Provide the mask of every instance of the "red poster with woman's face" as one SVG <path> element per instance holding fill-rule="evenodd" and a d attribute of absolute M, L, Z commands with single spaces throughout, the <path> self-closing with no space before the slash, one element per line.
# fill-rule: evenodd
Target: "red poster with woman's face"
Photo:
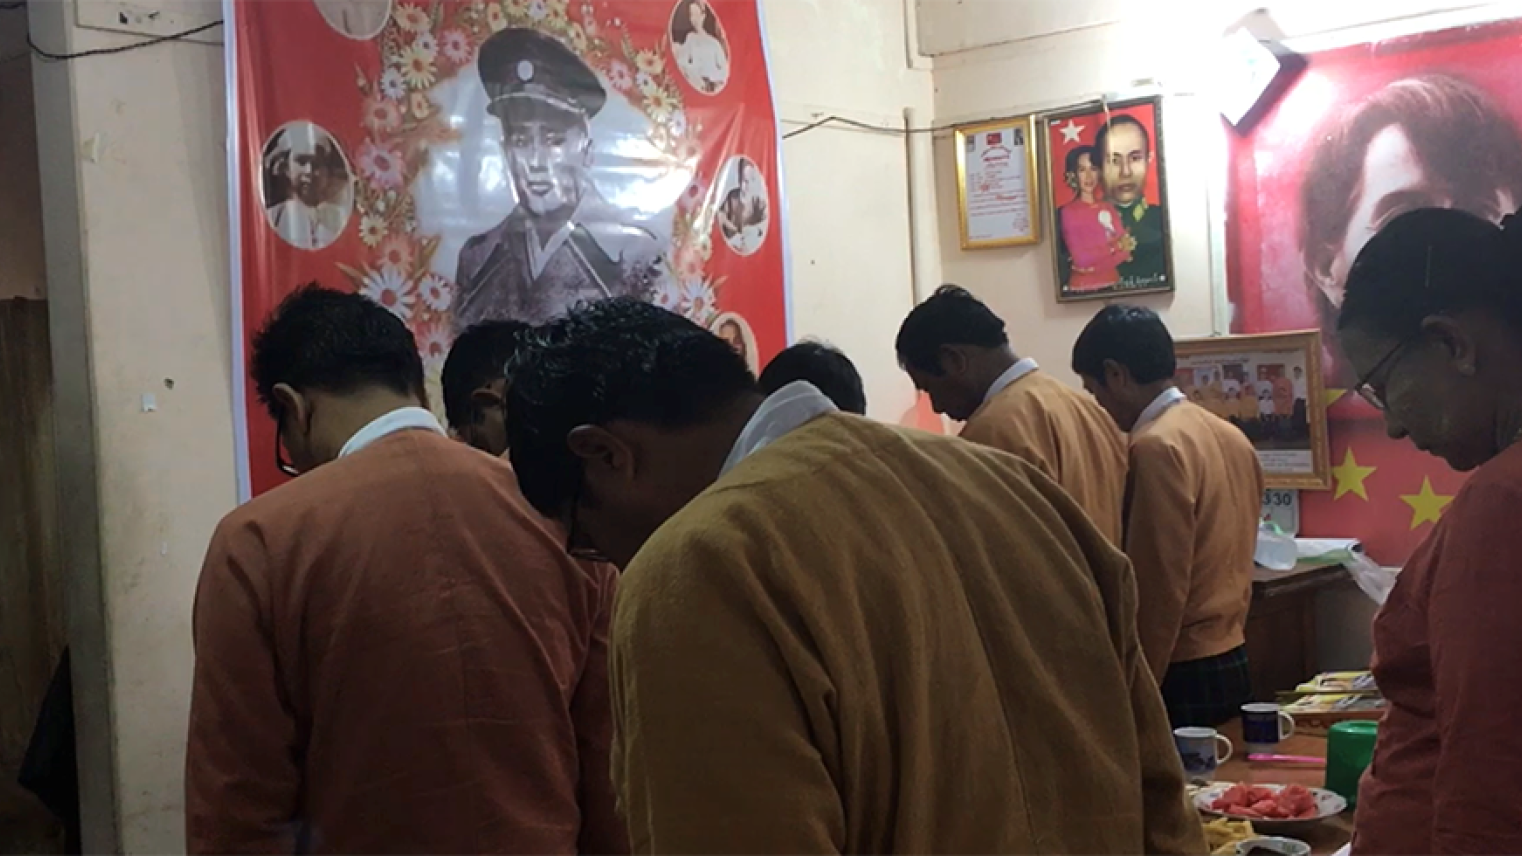
<path fill-rule="evenodd" d="M 1336 350 L 1335 322 L 1347 273 L 1358 252 L 1383 225 L 1405 211 L 1423 207 L 1458 207 L 1496 221 L 1522 204 L 1522 88 L 1522 22 L 1508 21 L 1349 47 L 1309 56 L 1309 66 L 1265 117 L 1244 136 L 1234 133 L 1228 230 L 1230 292 L 1236 332 L 1250 333 L 1322 328 L 1327 346 L 1327 384 L 1335 390 L 1348 390 L 1356 381 Z M 1327 494 L 1304 493 L 1303 521 L 1309 534 L 1363 538 L 1373 557 L 1390 564 L 1404 561 L 1463 481 L 1443 463 L 1387 436 L 1381 415 L 1355 395 L 1333 391 L 1330 411 L 1332 454 L 1338 488 Z"/>
<path fill-rule="evenodd" d="M 307 281 L 360 291 L 403 318 L 418 340 L 431 399 L 439 404 L 439 372 L 454 336 L 475 323 L 506 318 L 539 324 L 581 301 L 629 295 L 677 311 L 723 336 L 755 366 L 786 343 L 787 309 L 777 130 L 757 0 L 235 0 L 229 25 L 234 146 L 233 167 L 235 354 L 241 485 L 246 496 L 276 485 L 274 423 L 244 372 L 252 335 L 285 295 Z"/>

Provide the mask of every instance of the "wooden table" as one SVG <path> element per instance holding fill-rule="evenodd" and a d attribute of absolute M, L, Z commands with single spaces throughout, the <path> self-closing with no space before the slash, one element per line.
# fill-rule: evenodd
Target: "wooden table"
<path fill-rule="evenodd" d="M 1324 787 L 1325 772 L 1323 768 L 1304 765 L 1272 765 L 1247 762 L 1239 718 L 1217 729 L 1232 741 L 1234 748 L 1233 757 L 1219 768 L 1215 777 L 1216 782 L 1244 782 L 1254 784 L 1299 784 L 1306 787 Z M 1311 845 L 1314 854 L 1332 854 L 1352 839 L 1352 809 L 1340 816 L 1329 819 L 1293 836 Z M 1279 744 L 1276 754 L 1312 756 L 1326 758 L 1328 741 L 1323 737 L 1295 735 Z"/>

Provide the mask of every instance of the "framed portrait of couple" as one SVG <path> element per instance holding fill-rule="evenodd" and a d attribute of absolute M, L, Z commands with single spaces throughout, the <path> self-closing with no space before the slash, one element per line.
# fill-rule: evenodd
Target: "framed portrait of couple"
<path fill-rule="evenodd" d="M 1113 103 L 1092 104 L 1042 116 L 1040 125 L 1045 142 L 1049 207 L 1052 212 L 1053 254 L 1059 303 L 1172 291 L 1174 284 L 1166 199 L 1160 98 L 1152 97 Z"/>

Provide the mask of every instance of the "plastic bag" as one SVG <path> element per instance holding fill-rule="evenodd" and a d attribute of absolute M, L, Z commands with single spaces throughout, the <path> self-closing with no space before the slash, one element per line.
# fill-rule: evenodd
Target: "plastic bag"
<path fill-rule="evenodd" d="M 1354 551 L 1343 560 L 1343 564 L 1361 590 L 1378 604 L 1383 606 L 1396 581 L 1396 573 L 1392 570 L 1381 567 L 1361 551 Z"/>
<path fill-rule="evenodd" d="M 1259 527 L 1255 552 L 1255 562 L 1258 566 L 1275 571 L 1288 571 L 1294 569 L 1297 563 L 1298 551 L 1295 539 L 1285 533 L 1275 523 L 1263 522 Z"/>

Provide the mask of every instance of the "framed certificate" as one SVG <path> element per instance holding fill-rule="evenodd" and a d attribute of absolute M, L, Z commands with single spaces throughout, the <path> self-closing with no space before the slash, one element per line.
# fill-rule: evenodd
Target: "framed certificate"
<path fill-rule="evenodd" d="M 1037 205 L 1037 151 L 1033 118 L 1025 117 L 959 127 L 955 131 L 960 243 L 963 250 L 1032 245 L 1040 241 L 1040 214 Z"/>

